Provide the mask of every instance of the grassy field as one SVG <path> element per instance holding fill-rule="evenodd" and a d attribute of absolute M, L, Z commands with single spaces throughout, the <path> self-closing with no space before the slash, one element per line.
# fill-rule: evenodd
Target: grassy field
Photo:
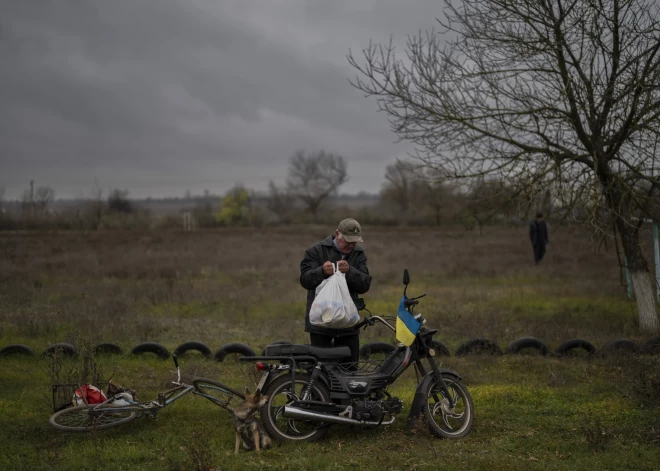
<path fill-rule="evenodd" d="M 50 383 L 69 379 L 82 368 L 80 359 L 66 360 L 58 373 L 39 354 L 51 343 L 66 341 L 83 346 L 113 341 L 128 351 L 143 340 L 159 342 L 171 351 L 184 341 L 199 340 L 214 350 L 229 342 L 245 342 L 257 351 L 276 339 L 307 343 L 304 327 L 304 291 L 298 283 L 299 263 L 305 248 L 327 235 L 327 228 L 309 227 L 271 230 L 225 230 L 184 233 L 0 233 L 0 347 L 20 342 L 35 350 L 35 357 L 14 356 L 0 358 L 0 439 L 4 446 L 0 458 L 0 469 L 53 470 L 84 469 L 132 470 L 265 469 L 472 469 L 505 470 L 615 469 L 660 470 L 660 357 L 651 355 L 560 358 L 525 355 L 442 357 L 443 366 L 459 371 L 473 396 L 476 416 L 473 432 L 461 441 L 434 440 L 423 426 L 410 432 L 403 427 L 417 381 L 411 369 L 390 391 L 404 400 L 404 411 L 392 426 L 369 431 L 335 425 L 326 439 L 318 443 L 277 446 L 265 452 L 233 454 L 234 437 L 229 414 L 201 398 L 188 396 L 162 411 L 157 420 L 142 419 L 113 430 L 84 435 L 60 433 L 46 424 L 52 411 Z M 402 268 L 411 270 L 410 294 L 428 293 L 419 306 L 431 326 L 440 328 L 436 337 L 454 352 L 466 340 L 480 336 L 494 341 L 503 349 L 516 338 L 534 335 L 553 349 L 569 338 L 583 338 L 600 347 L 613 338 L 627 338 L 643 344 L 649 337 L 638 334 L 636 308 L 625 296 L 613 247 L 599 247 L 586 232 L 566 228 L 552 233 L 545 261 L 536 268 L 524 229 L 486 229 L 484 235 L 459 229 L 428 230 L 382 229 L 366 231 L 365 244 L 374 281 L 365 298 L 371 313 L 392 315 L 402 294 Z M 175 378 L 173 364 L 148 355 L 98 357 L 99 377 L 134 388 L 142 399 L 154 397 Z M 252 365 L 230 358 L 221 364 L 192 353 L 181 359 L 184 381 L 200 375 L 219 380 L 239 389 L 255 386 L 258 377 Z M 362 333 L 362 343 L 378 340 L 395 342 L 383 327 L 375 327 Z"/>

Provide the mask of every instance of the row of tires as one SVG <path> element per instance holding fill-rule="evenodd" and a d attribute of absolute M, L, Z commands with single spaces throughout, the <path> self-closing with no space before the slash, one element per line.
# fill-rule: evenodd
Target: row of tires
<path fill-rule="evenodd" d="M 631 340 L 620 338 L 609 341 L 598 350 L 593 344 L 586 340 L 577 338 L 568 340 L 562 343 L 552 352 L 544 342 L 534 337 L 523 337 L 511 342 L 504 351 L 493 341 L 482 338 L 477 338 L 466 341 L 457 348 L 454 356 L 461 357 L 473 354 L 486 354 L 490 355 L 517 354 L 529 351 L 537 351 L 540 355 L 563 356 L 570 356 L 579 353 L 592 355 L 596 353 L 607 354 L 621 352 L 640 354 L 646 353 L 651 354 L 660 354 L 660 335 L 647 340 L 646 344 L 641 345 Z M 362 347 L 360 351 L 361 358 L 368 359 L 372 353 L 388 353 L 394 350 L 394 346 L 384 342 L 373 342 Z M 450 351 L 444 344 L 434 339 L 431 346 L 438 356 L 452 356 Z"/>
<path fill-rule="evenodd" d="M 597 351 L 603 354 L 619 352 L 660 354 L 660 336 L 649 339 L 645 344 L 641 345 L 631 340 L 620 338 L 609 341 L 599 350 L 589 341 L 582 339 L 570 339 L 560 344 L 553 353 L 544 342 L 534 337 L 524 337 L 511 342 L 504 351 L 493 341 L 482 338 L 475 338 L 461 344 L 454 354 L 459 357 L 475 354 L 501 355 L 506 354 L 518 354 L 524 351 L 536 350 L 540 355 L 567 356 L 580 352 L 594 355 Z M 210 348 L 202 342 L 188 341 L 178 346 L 172 353 L 179 357 L 190 351 L 200 352 L 205 358 L 212 358 L 221 363 L 228 355 L 237 354 L 244 356 L 256 356 L 255 351 L 245 343 L 226 343 L 213 354 Z M 135 354 L 153 353 L 164 361 L 172 355 L 167 348 L 157 342 L 145 342 L 134 347 L 130 353 Z M 387 342 L 371 342 L 363 345 L 360 350 L 360 358 L 367 360 L 374 354 L 389 353 L 396 348 Z M 57 343 L 48 347 L 42 352 L 42 356 L 52 355 L 56 352 L 66 355 L 77 355 L 77 348 L 69 343 Z M 0 349 L 0 356 L 19 354 L 34 355 L 33 349 L 21 344 L 13 344 Z M 101 343 L 94 348 L 94 353 L 115 354 L 124 354 L 124 350 L 118 345 L 110 343 Z M 451 356 L 450 350 L 439 341 L 433 339 L 432 346 L 437 356 Z M 272 344 L 290 344 L 285 340 L 278 340 Z"/>
<path fill-rule="evenodd" d="M 179 357 L 190 351 L 196 351 L 202 354 L 206 358 L 212 358 L 221 363 L 229 354 L 238 354 L 246 356 L 255 356 L 254 350 L 244 343 L 233 343 L 225 344 L 213 354 L 210 348 L 202 342 L 192 341 L 181 343 L 172 353 Z M 148 353 L 154 354 L 159 358 L 166 361 L 171 355 L 170 351 L 158 342 L 145 342 L 138 345 L 131 349 L 130 353 L 136 355 Z M 72 344 L 63 342 L 51 345 L 42 352 L 42 356 L 46 357 L 54 354 L 58 352 L 63 355 L 74 356 L 78 354 L 76 347 Z M 13 344 L 5 347 L 0 350 L 0 356 L 4 356 L 17 354 L 34 355 L 34 351 L 25 345 L 19 344 Z M 101 343 L 92 350 L 96 354 L 117 354 L 121 355 L 125 353 L 119 345 L 111 343 Z"/>

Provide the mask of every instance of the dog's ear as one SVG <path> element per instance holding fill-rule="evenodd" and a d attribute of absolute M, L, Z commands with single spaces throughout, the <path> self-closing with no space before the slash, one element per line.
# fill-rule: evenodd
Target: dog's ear
<path fill-rule="evenodd" d="M 250 392 L 247 386 L 245 386 L 245 394 L 248 395 L 250 394 Z"/>
<path fill-rule="evenodd" d="M 255 394 L 254 392 L 254 397 L 258 399 L 261 398 L 261 394 L 262 396 L 260 389 L 256 389 Z"/>

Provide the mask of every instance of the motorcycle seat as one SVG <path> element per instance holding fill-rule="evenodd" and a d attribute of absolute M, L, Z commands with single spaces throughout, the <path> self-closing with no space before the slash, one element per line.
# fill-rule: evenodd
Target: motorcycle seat
<path fill-rule="evenodd" d="M 329 347 L 317 347 L 309 345 L 297 344 L 273 344 L 266 347 L 265 352 L 265 356 L 292 356 L 309 355 L 314 357 L 321 361 L 333 361 L 346 359 L 351 357 L 351 353 L 348 346 Z"/>

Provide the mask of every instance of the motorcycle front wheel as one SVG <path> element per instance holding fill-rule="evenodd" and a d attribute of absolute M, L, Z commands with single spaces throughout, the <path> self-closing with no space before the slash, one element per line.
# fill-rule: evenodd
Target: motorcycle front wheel
<path fill-rule="evenodd" d="M 474 415 L 474 408 L 472 399 L 466 387 L 454 375 L 442 374 L 443 378 L 450 396 L 454 403 L 454 407 L 452 409 L 450 401 L 442 392 L 439 384 L 433 379 L 429 383 L 425 392 L 427 400 L 422 409 L 425 422 L 433 435 L 442 438 L 462 438 L 469 434 L 472 427 Z"/>
<path fill-rule="evenodd" d="M 287 373 L 277 378 L 267 386 L 263 392 L 268 398 L 267 402 L 261 409 L 261 419 L 264 426 L 271 437 L 279 442 L 300 441 L 315 441 L 321 439 L 327 434 L 329 426 L 327 423 L 287 418 L 283 416 L 284 406 L 291 404 L 293 397 L 300 398 L 306 390 L 309 383 L 310 374 L 296 374 L 295 388 L 291 388 L 291 375 Z M 321 381 L 317 380 L 311 387 L 311 396 L 302 399 L 325 402 L 329 402 L 329 392 Z"/>

